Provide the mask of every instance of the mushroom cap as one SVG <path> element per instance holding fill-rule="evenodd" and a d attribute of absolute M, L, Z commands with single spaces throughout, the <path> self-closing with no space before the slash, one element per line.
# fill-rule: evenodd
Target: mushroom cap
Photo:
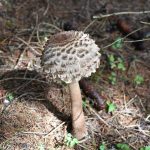
<path fill-rule="evenodd" d="M 81 31 L 65 31 L 56 34 L 50 37 L 45 46 L 41 59 L 41 64 L 43 68 L 44 71 L 51 77 L 55 79 L 58 78 L 67 83 L 72 83 L 70 82 L 78 81 L 83 77 L 87 77 L 91 75 L 91 73 L 96 71 L 96 68 L 98 68 L 100 63 L 100 54 L 98 51 L 100 50 L 98 46 L 96 45 L 94 40 L 90 38 L 88 34 L 86 34 Z"/>

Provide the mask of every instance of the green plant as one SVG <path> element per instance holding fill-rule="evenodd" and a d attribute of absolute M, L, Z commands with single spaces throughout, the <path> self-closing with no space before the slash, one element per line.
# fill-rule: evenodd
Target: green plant
<path fill-rule="evenodd" d="M 113 49 L 117 49 L 122 48 L 123 44 L 123 39 L 120 37 L 118 37 L 115 41 L 112 46 Z"/>
<path fill-rule="evenodd" d="M 115 58 L 113 54 L 109 54 L 111 55 L 108 55 L 108 59 L 111 70 L 112 69 L 116 68 L 122 71 L 125 71 L 126 70 L 124 62 L 122 58 L 121 57 Z"/>
<path fill-rule="evenodd" d="M 111 84 L 114 85 L 116 84 L 117 80 L 117 76 L 115 72 L 111 72 L 111 75 L 107 78 L 109 78 Z"/>
<path fill-rule="evenodd" d="M 40 143 L 39 146 L 39 150 L 45 150 L 45 148 L 44 144 Z"/>
<path fill-rule="evenodd" d="M 139 85 L 143 83 L 144 82 L 144 78 L 140 75 L 136 75 L 134 79 L 134 81 L 135 85 Z"/>
<path fill-rule="evenodd" d="M 14 99 L 14 97 L 12 93 L 7 93 L 6 95 L 6 99 L 10 102 L 12 102 Z"/>
<path fill-rule="evenodd" d="M 150 150 L 150 146 L 146 146 L 141 148 L 139 149 L 141 150 Z"/>
<path fill-rule="evenodd" d="M 83 98 L 82 101 L 82 107 L 85 109 L 87 106 L 87 102 L 86 98 Z"/>
<path fill-rule="evenodd" d="M 116 105 L 112 102 L 108 101 L 107 103 L 106 101 L 106 109 L 108 113 L 112 112 L 116 110 Z"/>
<path fill-rule="evenodd" d="M 5 108 L 11 104 L 11 103 L 14 99 L 14 97 L 12 93 L 8 93 L 7 92 L 6 97 L 3 102 L 3 103 L 5 107 Z"/>
<path fill-rule="evenodd" d="M 111 69 L 115 69 L 116 68 L 122 71 L 125 71 L 126 69 L 124 62 L 124 61 L 121 57 L 115 58 L 113 54 L 109 54 L 111 55 L 108 55 L 108 59 L 109 63 Z M 117 77 L 116 73 L 112 71 L 109 77 L 108 77 L 111 84 L 114 85 L 115 85 L 117 81 Z"/>
<path fill-rule="evenodd" d="M 119 150 L 131 150 L 128 144 L 121 143 L 117 143 L 119 144 L 116 144 L 116 148 Z"/>
<path fill-rule="evenodd" d="M 122 71 L 125 71 L 126 70 L 125 65 L 123 59 L 119 57 L 118 59 L 117 57 L 117 63 L 118 61 L 117 66 L 117 68 Z"/>
<path fill-rule="evenodd" d="M 65 142 L 68 147 L 72 148 L 77 144 L 79 143 L 78 139 L 73 137 L 70 133 L 68 133 L 65 138 Z"/>
<path fill-rule="evenodd" d="M 111 55 L 108 55 L 108 59 L 110 66 L 111 70 L 112 69 L 116 67 L 115 58 L 113 54 L 109 54 Z"/>
<path fill-rule="evenodd" d="M 106 146 L 104 142 L 99 146 L 99 150 L 106 150 Z"/>
<path fill-rule="evenodd" d="M 94 105 L 94 101 L 92 100 L 93 101 L 89 101 L 85 98 L 83 98 L 82 101 L 82 106 L 84 109 L 88 107 L 88 106 L 93 107 Z"/>

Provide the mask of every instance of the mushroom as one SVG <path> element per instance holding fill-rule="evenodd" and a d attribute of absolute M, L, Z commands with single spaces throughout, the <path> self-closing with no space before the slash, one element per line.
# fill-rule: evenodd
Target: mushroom
<path fill-rule="evenodd" d="M 85 123 L 85 119 L 82 106 L 82 100 L 81 93 L 78 81 L 83 77 L 87 77 L 91 75 L 91 73 L 95 72 L 97 67 L 99 67 L 100 61 L 100 54 L 98 51 L 100 50 L 98 46 L 96 45 L 94 40 L 90 38 L 88 34 L 86 34 L 81 31 L 64 31 L 51 36 L 50 38 L 47 42 L 44 49 L 41 59 L 41 63 L 44 72 L 48 73 L 48 76 L 53 78 L 54 79 L 59 79 L 63 81 L 68 84 L 69 84 L 70 93 L 71 97 L 72 117 L 72 122 L 73 134 L 79 141 L 87 135 L 87 129 Z"/>

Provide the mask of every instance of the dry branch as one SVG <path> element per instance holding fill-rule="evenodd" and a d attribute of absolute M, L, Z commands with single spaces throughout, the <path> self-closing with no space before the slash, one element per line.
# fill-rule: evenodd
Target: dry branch
<path fill-rule="evenodd" d="M 150 11 L 141 11 L 139 12 L 118 12 L 110 14 L 103 15 L 101 14 L 98 16 L 93 16 L 93 19 L 101 19 L 113 16 L 126 15 L 133 15 L 146 14 L 150 13 Z"/>

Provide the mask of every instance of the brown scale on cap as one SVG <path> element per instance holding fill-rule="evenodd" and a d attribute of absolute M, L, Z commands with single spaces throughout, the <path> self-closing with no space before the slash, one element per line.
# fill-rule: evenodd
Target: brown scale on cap
<path fill-rule="evenodd" d="M 98 53 L 99 49 L 94 40 L 90 39 L 88 34 L 84 34 L 83 32 L 73 31 L 66 31 L 57 34 L 51 37 L 47 42 L 46 46 L 45 46 L 42 58 L 42 65 L 44 69 L 44 71 L 54 78 L 59 78 L 63 81 L 67 83 L 71 83 L 73 81 L 79 81 L 82 77 L 86 77 L 91 75 L 91 73 L 96 71 L 97 70 L 95 69 L 99 67 L 100 59 L 100 54 Z M 62 66 L 66 66 L 65 69 L 62 70 Z M 61 74 L 58 73 L 62 72 L 61 73 Z M 52 75 L 55 74 L 55 76 Z"/>
<path fill-rule="evenodd" d="M 54 35 L 50 38 L 45 46 L 42 56 L 41 60 L 41 64 L 43 67 L 43 69 L 48 75 L 54 79 L 58 78 L 67 83 L 68 83 L 70 91 L 71 98 L 72 114 L 72 120 L 73 132 L 74 136 L 78 139 L 80 139 L 84 138 L 87 134 L 87 129 L 85 124 L 85 120 L 82 105 L 82 99 L 78 81 L 83 77 L 87 77 L 91 75 L 91 73 L 96 71 L 96 68 L 98 68 L 100 63 L 100 54 L 98 51 L 100 50 L 96 44 L 95 45 L 95 41 L 90 38 L 88 34 L 84 34 L 83 32 L 79 31 L 65 31 Z"/>

